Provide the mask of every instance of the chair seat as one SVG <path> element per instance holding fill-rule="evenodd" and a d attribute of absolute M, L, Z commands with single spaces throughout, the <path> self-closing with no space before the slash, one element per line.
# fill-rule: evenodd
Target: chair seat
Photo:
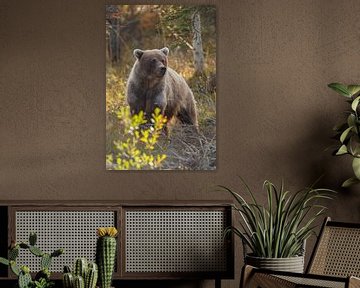
<path fill-rule="evenodd" d="M 277 277 L 293 283 L 296 284 L 296 287 L 301 287 L 306 286 L 317 287 L 338 288 L 345 288 L 347 279 L 345 278 L 341 279 L 337 279 L 332 277 L 328 277 L 331 279 L 322 279 L 315 277 L 309 278 L 310 275 L 306 274 L 308 275 L 304 275 L 304 279 L 303 277 L 293 276 L 284 276 L 278 275 Z M 313 275 L 316 276 L 318 275 Z"/>
<path fill-rule="evenodd" d="M 320 275 L 310 274 L 303 274 L 287 272 L 273 271 L 268 270 L 264 269 L 260 269 L 247 265 L 246 265 L 243 272 L 247 279 L 244 284 L 244 287 L 251 288 L 271 288 L 275 287 L 290 288 L 317 287 L 328 288 L 339 288 L 356 287 L 360 287 L 360 279 L 356 277 L 337 277 Z"/>

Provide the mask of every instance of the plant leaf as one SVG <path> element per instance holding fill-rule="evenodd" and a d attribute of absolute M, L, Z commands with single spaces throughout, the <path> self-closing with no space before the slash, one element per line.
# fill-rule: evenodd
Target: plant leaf
<path fill-rule="evenodd" d="M 341 135 L 340 138 L 341 143 L 345 143 L 344 142 L 346 139 L 350 131 L 352 130 L 353 126 L 348 127 Z"/>
<path fill-rule="evenodd" d="M 352 164 L 352 166 L 354 173 L 356 177 L 356 178 L 360 180 L 360 158 L 354 157 Z"/>
<path fill-rule="evenodd" d="M 341 95 L 349 98 L 351 97 L 351 95 L 347 88 L 348 87 L 340 83 L 330 83 L 332 84 L 328 84 L 328 87 L 332 89 Z"/>
<path fill-rule="evenodd" d="M 342 145 L 338 150 L 336 153 L 336 155 L 343 155 L 348 153 L 348 149 L 347 149 L 346 145 Z"/>
<path fill-rule="evenodd" d="M 352 113 L 350 113 L 347 119 L 347 123 L 349 127 L 351 126 L 355 126 L 356 124 L 356 116 Z"/>
<path fill-rule="evenodd" d="M 360 85 L 349 85 L 348 84 L 347 89 L 351 96 L 353 96 L 358 93 L 360 92 Z"/>
<path fill-rule="evenodd" d="M 255 256 L 262 257 L 291 257 L 296 255 L 300 255 L 304 242 L 313 232 L 314 227 L 313 223 L 318 217 L 324 213 L 325 207 L 317 204 L 317 200 L 331 199 L 330 194 L 333 190 L 323 189 L 305 188 L 293 193 L 284 190 L 283 181 L 280 190 L 269 181 L 265 181 L 264 186 L 267 196 L 267 202 L 265 206 L 259 205 L 255 199 L 251 198 L 252 202 L 248 202 L 240 195 L 228 188 L 220 186 L 232 195 L 235 199 L 237 203 L 233 205 L 233 209 L 237 211 L 240 215 L 240 228 L 233 227 L 225 229 L 226 233 L 232 232 L 243 240 L 243 244 L 250 248 Z M 248 193 L 250 189 L 244 185 Z"/>
<path fill-rule="evenodd" d="M 353 111 L 357 111 L 356 110 L 360 100 L 360 96 L 356 97 L 352 102 L 351 107 Z"/>
<path fill-rule="evenodd" d="M 0 258 L 0 263 L 5 265 L 9 265 L 9 260 L 5 258 L 1 257 Z"/>
<path fill-rule="evenodd" d="M 355 177 L 351 177 L 353 178 L 350 178 L 343 182 L 342 187 L 347 188 L 353 185 L 358 184 L 360 183 L 360 180 Z"/>

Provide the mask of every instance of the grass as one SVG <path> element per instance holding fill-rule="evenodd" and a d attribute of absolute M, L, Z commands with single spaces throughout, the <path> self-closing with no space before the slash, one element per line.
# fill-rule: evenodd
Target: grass
<path fill-rule="evenodd" d="M 212 170 L 216 169 L 216 92 L 213 88 L 210 80 L 216 75 L 216 71 L 208 69 L 206 76 L 201 76 L 193 77 L 194 70 L 191 61 L 184 61 L 184 59 L 192 59 L 192 54 L 184 55 L 180 54 L 170 55 L 169 62 L 169 66 L 183 76 L 188 83 L 194 94 L 197 104 L 198 111 L 199 133 L 195 132 L 193 128 L 185 125 L 181 125 L 177 123 L 172 126 L 171 131 L 168 136 L 164 135 L 160 138 L 155 149 L 160 153 L 165 153 L 167 156 L 161 168 L 162 169 L 199 170 Z M 126 52 L 130 55 L 124 55 L 122 59 L 129 59 L 119 67 L 112 67 L 109 63 L 106 70 L 106 155 L 114 154 L 114 142 L 122 140 L 124 136 L 122 132 L 121 122 L 117 116 L 119 110 L 123 107 L 128 107 L 126 100 L 126 81 L 134 61 L 130 52 Z M 210 59 L 207 63 L 207 67 L 215 67 L 215 59 Z"/>

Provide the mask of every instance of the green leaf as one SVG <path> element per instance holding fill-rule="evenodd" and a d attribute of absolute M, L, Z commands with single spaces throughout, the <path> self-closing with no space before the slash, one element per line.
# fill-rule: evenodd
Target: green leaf
<path fill-rule="evenodd" d="M 9 260 L 5 258 L 1 257 L 0 258 L 0 263 L 5 265 L 9 265 Z"/>
<path fill-rule="evenodd" d="M 313 233 L 314 229 L 313 222 L 324 212 L 324 207 L 316 204 L 318 200 L 331 198 L 329 194 L 334 191 L 322 189 L 305 188 L 293 194 L 288 191 L 285 191 L 282 183 L 281 188 L 277 189 L 271 182 L 265 180 L 264 185 L 267 196 L 267 202 L 265 206 L 258 203 L 253 194 L 251 198 L 252 202 L 248 202 L 239 194 L 224 186 L 219 186 L 230 193 L 235 199 L 237 203 L 232 206 L 240 215 L 243 221 L 240 221 L 241 230 L 234 227 L 230 228 L 235 235 L 241 237 L 246 246 L 249 246 L 255 256 L 262 257 L 289 257 L 301 254 L 302 245 L 307 238 Z M 251 195 L 252 193 L 248 186 L 244 183 L 247 191 Z M 308 214 L 310 210 L 314 212 L 310 218 Z"/>
<path fill-rule="evenodd" d="M 358 105 L 360 100 L 360 96 L 358 96 L 358 98 L 357 96 L 353 102 L 352 101 L 351 107 L 353 111 L 356 111 Z"/>
<path fill-rule="evenodd" d="M 342 145 L 338 150 L 336 153 L 336 155 L 343 155 L 348 153 L 348 151 L 346 145 Z"/>
<path fill-rule="evenodd" d="M 356 178 L 360 180 L 360 158 L 356 158 L 356 156 L 353 160 L 352 165 L 353 170 L 356 177 Z"/>
<path fill-rule="evenodd" d="M 340 139 L 341 143 L 345 143 L 344 142 L 346 139 L 350 131 L 352 130 L 353 126 L 352 126 L 350 127 L 349 127 L 341 134 Z"/>
<path fill-rule="evenodd" d="M 327 86 L 332 89 L 341 95 L 349 98 L 351 97 L 351 93 L 348 91 L 347 86 L 344 85 L 340 83 L 332 83 Z"/>
<path fill-rule="evenodd" d="M 347 89 L 349 92 L 351 96 L 353 96 L 358 93 L 360 92 L 360 85 L 349 85 L 348 84 Z"/>
<path fill-rule="evenodd" d="M 9 250 L 8 253 L 9 260 L 16 260 L 17 256 L 18 258 L 19 253 L 19 249 L 18 247 L 20 246 L 15 246 L 15 247 Z"/>
<path fill-rule="evenodd" d="M 352 135 L 350 138 L 348 145 L 351 153 L 354 157 L 360 157 L 360 139 L 358 135 Z"/>
<path fill-rule="evenodd" d="M 18 276 L 19 275 L 21 271 L 19 267 L 17 266 L 15 261 L 10 261 L 10 267 L 13 273 Z"/>
<path fill-rule="evenodd" d="M 35 232 L 31 232 L 29 236 L 29 243 L 31 246 L 35 246 L 37 241 L 37 234 Z"/>
<path fill-rule="evenodd" d="M 355 177 L 351 177 L 353 178 L 350 178 L 343 182 L 342 187 L 347 188 L 353 185 L 358 184 L 360 183 L 360 180 Z"/>
<path fill-rule="evenodd" d="M 356 126 L 356 116 L 352 113 L 350 113 L 347 119 L 347 123 L 349 127 L 352 126 Z"/>
<path fill-rule="evenodd" d="M 33 255 L 40 257 L 44 255 L 44 252 L 41 251 L 40 248 L 39 248 L 36 246 L 31 246 L 30 245 L 29 250 Z"/>

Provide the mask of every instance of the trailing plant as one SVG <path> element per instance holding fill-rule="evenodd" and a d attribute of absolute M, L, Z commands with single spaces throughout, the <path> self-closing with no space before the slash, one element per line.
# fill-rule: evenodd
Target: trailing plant
<path fill-rule="evenodd" d="M 219 186 L 224 190 L 230 193 L 234 198 L 236 202 L 232 207 L 240 214 L 240 227 L 230 227 L 225 230 L 226 234 L 232 232 L 237 236 L 241 238 L 244 244 L 248 246 L 252 252 L 252 256 L 258 257 L 275 258 L 286 258 L 301 255 L 304 243 L 314 231 L 315 226 L 314 221 L 325 212 L 326 207 L 318 204 L 318 200 L 325 199 L 332 199 L 331 195 L 334 191 L 327 189 L 323 189 L 305 188 L 294 193 L 285 190 L 282 182 L 280 189 L 266 179 L 263 185 L 267 195 L 267 202 L 265 206 L 261 205 L 256 199 L 253 193 L 247 184 L 241 179 L 249 196 L 252 201 L 247 201 L 238 193 L 224 186 Z"/>
<path fill-rule="evenodd" d="M 18 243 L 12 243 L 9 249 L 8 254 L 8 259 L 0 257 L 0 263 L 5 265 L 10 266 L 11 271 L 18 277 L 18 288 L 48 288 L 53 286 L 54 284 L 50 279 L 51 274 L 49 269 L 53 258 L 62 255 L 64 251 L 63 249 L 58 249 L 51 253 L 47 253 L 43 252 L 40 248 L 36 246 L 37 238 L 36 233 L 30 233 L 29 239 L 29 243 L 20 242 Z M 27 250 L 34 255 L 40 258 L 40 265 L 41 269 L 35 276 L 34 281 L 30 274 L 30 269 L 27 265 L 19 266 L 16 261 L 19 254 L 20 249 Z"/>
<path fill-rule="evenodd" d="M 352 177 L 343 182 L 342 187 L 348 187 L 354 184 L 360 183 L 360 109 L 359 105 L 360 99 L 360 85 L 346 85 L 339 83 L 332 83 L 327 86 L 332 89 L 342 96 L 346 97 L 346 101 L 350 104 L 350 109 L 346 112 L 347 116 L 346 122 L 340 124 L 334 127 L 334 131 L 338 134 L 336 136 L 339 140 L 339 145 L 333 154 L 339 156 L 348 154 L 353 158 L 352 162 L 352 166 L 354 174 L 354 177 Z"/>
<path fill-rule="evenodd" d="M 150 169 L 156 169 L 160 168 L 162 163 L 165 159 L 166 155 L 158 152 L 156 149 L 159 138 L 164 130 L 166 123 L 166 117 L 162 115 L 160 109 L 156 108 L 151 118 L 151 125 L 147 124 L 148 120 L 147 120 L 143 111 L 141 111 L 137 114 L 130 116 L 130 111 L 126 108 L 122 108 L 118 113 L 118 118 L 121 122 L 123 139 L 119 141 L 114 141 L 114 154 L 107 155 L 107 165 L 114 170 L 127 170 Z"/>
<path fill-rule="evenodd" d="M 111 286 L 112 276 L 114 269 L 116 254 L 116 237 L 118 233 L 117 229 L 114 227 L 101 227 L 97 229 L 98 240 L 97 238 L 96 253 L 96 259 L 99 270 L 99 284 L 100 288 L 110 288 Z"/>
<path fill-rule="evenodd" d="M 63 288 L 95 288 L 97 283 L 98 275 L 98 269 L 97 264 L 92 262 L 88 263 L 87 258 L 79 258 L 75 260 L 73 272 L 72 273 L 70 267 L 66 266 L 64 267 L 63 280 Z"/>

